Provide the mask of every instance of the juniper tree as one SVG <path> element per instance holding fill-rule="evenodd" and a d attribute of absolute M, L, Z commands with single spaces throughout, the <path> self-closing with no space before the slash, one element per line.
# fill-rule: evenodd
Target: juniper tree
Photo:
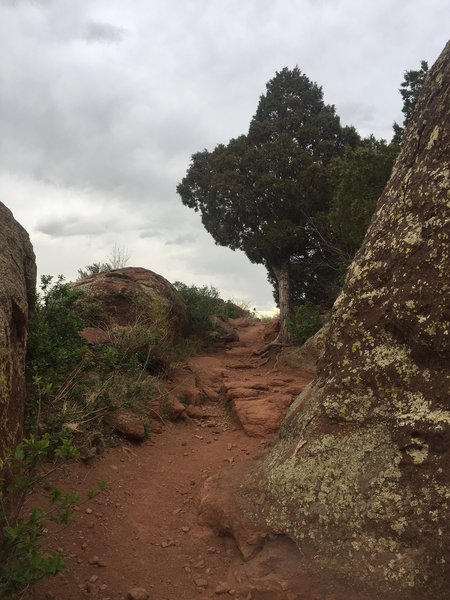
<path fill-rule="evenodd" d="M 290 278 L 290 264 L 294 256 L 306 262 L 313 260 L 319 249 L 310 222 L 329 210 L 332 194 L 332 184 L 329 166 L 334 157 L 342 153 L 347 142 L 357 136 L 353 128 L 342 128 L 334 106 L 324 104 L 322 89 L 296 68 L 292 70 L 285 68 L 266 84 L 266 93 L 261 97 L 247 134 L 231 140 L 227 145 L 220 144 L 212 151 L 204 150 L 193 155 L 187 173 L 177 188 L 183 204 L 200 212 L 203 224 L 218 244 L 243 251 L 253 263 L 262 263 L 275 276 L 278 289 L 281 326 L 279 341 L 286 344 L 289 340 L 288 322 L 291 314 Z"/>

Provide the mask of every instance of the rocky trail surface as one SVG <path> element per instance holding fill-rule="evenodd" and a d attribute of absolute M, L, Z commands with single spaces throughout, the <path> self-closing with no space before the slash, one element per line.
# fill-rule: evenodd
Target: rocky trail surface
<path fill-rule="evenodd" d="M 137 445 L 126 442 L 89 462 L 71 465 L 51 483 L 65 490 L 87 491 L 103 480 L 108 483 L 108 490 L 76 507 L 76 520 L 64 529 L 46 534 L 46 546 L 61 551 L 68 569 L 51 580 L 36 587 L 27 597 L 39 600 L 73 600 L 81 598 L 97 598 L 101 600 L 190 600 L 198 598 L 235 598 L 239 600 L 364 600 L 365 596 L 342 589 L 337 582 L 324 580 L 302 564 L 302 556 L 290 540 L 280 535 L 270 539 L 259 553 L 245 551 L 229 536 L 220 536 L 206 524 L 202 509 L 210 477 L 228 469 L 238 472 L 244 461 L 251 460 L 263 451 L 275 433 L 289 404 L 311 379 L 311 375 L 266 361 L 254 352 L 264 345 L 262 323 L 235 320 L 233 324 L 240 339 L 211 355 L 194 357 L 175 371 L 173 385 L 187 388 L 189 382 L 195 381 L 206 401 L 188 408 L 189 417 L 175 423 L 167 423 L 160 434 L 152 434 L 149 440 Z"/>

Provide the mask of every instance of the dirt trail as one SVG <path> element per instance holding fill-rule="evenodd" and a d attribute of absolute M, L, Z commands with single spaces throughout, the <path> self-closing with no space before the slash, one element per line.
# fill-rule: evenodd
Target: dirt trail
<path fill-rule="evenodd" d="M 225 469 L 237 468 L 241 462 L 259 454 L 265 446 L 269 437 L 249 437 L 221 402 L 209 402 L 201 406 L 202 418 L 166 425 L 162 433 L 138 446 L 124 442 L 120 447 L 109 450 L 90 463 L 71 466 L 54 483 L 66 489 L 75 489 L 82 492 L 94 488 L 99 480 L 108 481 L 108 491 L 78 506 L 75 521 L 60 533 L 47 533 L 46 544 L 62 552 L 68 569 L 50 581 L 37 587 L 28 597 L 38 600 L 72 600 L 89 597 L 105 600 L 124 600 L 131 589 L 138 587 L 147 590 L 150 600 L 191 600 L 199 597 L 212 598 L 311 600 L 337 600 L 350 598 L 317 578 L 304 575 L 299 559 L 300 555 L 289 540 L 280 538 L 268 543 L 263 552 L 251 562 L 244 562 L 232 538 L 217 536 L 198 519 L 199 496 L 206 478 Z M 208 357 L 197 357 L 189 361 L 189 368 L 215 389 L 210 392 L 233 398 L 239 404 L 240 392 L 233 394 L 233 390 L 253 390 L 245 394 L 247 404 L 259 403 L 263 411 L 276 405 L 275 398 L 291 397 L 307 383 L 308 376 L 287 370 L 279 371 L 252 354 L 262 343 L 263 325 L 238 320 L 234 323 L 238 330 L 240 341 Z M 262 431 L 256 414 L 257 433 Z M 275 387 L 267 384 L 275 380 Z"/>

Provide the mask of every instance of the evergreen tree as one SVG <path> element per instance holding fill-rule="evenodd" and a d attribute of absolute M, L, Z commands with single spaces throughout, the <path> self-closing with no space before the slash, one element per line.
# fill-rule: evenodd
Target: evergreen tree
<path fill-rule="evenodd" d="M 231 140 L 227 145 L 219 145 L 211 152 L 205 150 L 194 155 L 186 175 L 177 187 L 183 203 L 201 213 L 202 223 L 218 244 L 243 250 L 251 261 L 264 264 L 276 280 L 279 297 L 281 328 L 279 341 L 286 344 L 289 340 L 288 324 L 291 313 L 290 273 L 292 260 L 296 257 L 307 263 L 315 258 L 319 250 L 311 223 L 328 212 L 332 199 L 332 182 L 330 166 L 335 157 L 343 154 L 347 144 L 356 142 L 357 136 L 353 128 L 342 128 L 334 107 L 324 103 L 322 89 L 307 78 L 297 67 L 292 70 L 285 68 L 266 84 L 266 94 L 262 95 L 247 134 Z"/>
<path fill-rule="evenodd" d="M 405 71 L 404 75 L 404 79 L 399 90 L 403 100 L 403 104 L 402 111 L 404 115 L 404 119 L 402 127 L 394 121 L 393 127 L 394 131 L 393 143 L 400 144 L 404 129 L 411 118 L 421 90 L 426 77 L 428 73 L 428 65 L 427 61 L 422 60 L 420 64 L 420 69 Z"/>

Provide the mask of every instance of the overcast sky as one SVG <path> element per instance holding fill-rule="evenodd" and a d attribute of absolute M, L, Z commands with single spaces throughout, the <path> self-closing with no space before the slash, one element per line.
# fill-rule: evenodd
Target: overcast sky
<path fill-rule="evenodd" d="M 418 68 L 421 58 L 433 63 L 447 42 L 450 7 L 449 0 L 135 0 L 0 0 L 0 201 L 7 205 L 31 236 L 41 274 L 63 274 L 73 280 L 80 266 L 107 259 L 115 245 L 129 249 L 130 265 L 147 267 L 173 281 L 216 286 L 226 298 L 245 299 L 260 310 L 269 309 L 274 304 L 263 266 L 252 265 L 242 253 L 217 246 L 203 228 L 198 215 L 183 206 L 174 189 L 188 168 L 191 154 L 246 132 L 266 82 L 285 66 L 298 68 L 323 87 L 326 102 L 334 105 L 344 124 L 353 124 L 363 136 L 371 133 L 390 140 L 393 120 L 402 121 L 399 87 L 406 69 Z"/>

